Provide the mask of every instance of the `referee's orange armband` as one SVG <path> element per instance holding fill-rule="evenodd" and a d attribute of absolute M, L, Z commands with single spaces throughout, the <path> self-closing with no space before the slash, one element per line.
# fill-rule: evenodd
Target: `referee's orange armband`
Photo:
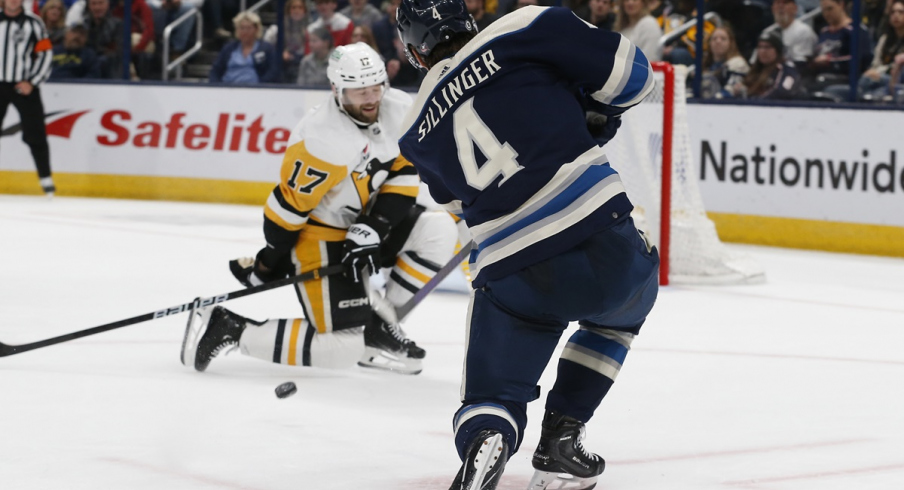
<path fill-rule="evenodd" d="M 50 50 L 52 50 L 52 44 L 49 38 L 46 38 L 39 41 L 35 46 L 34 51 L 38 53 Z"/>

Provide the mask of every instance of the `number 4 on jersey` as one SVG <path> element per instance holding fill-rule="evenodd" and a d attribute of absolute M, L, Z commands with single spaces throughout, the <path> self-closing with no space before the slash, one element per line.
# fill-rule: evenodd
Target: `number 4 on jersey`
<path fill-rule="evenodd" d="M 458 155 L 467 183 L 478 190 L 483 190 L 495 180 L 498 175 L 503 174 L 503 179 L 498 183 L 499 187 L 522 168 L 516 160 L 517 152 L 507 143 L 500 143 L 491 130 L 478 115 L 473 106 L 473 98 L 466 100 L 453 114 L 453 125 L 454 137 L 458 151 Z M 482 166 L 478 167 L 474 151 L 474 144 L 488 160 Z"/>

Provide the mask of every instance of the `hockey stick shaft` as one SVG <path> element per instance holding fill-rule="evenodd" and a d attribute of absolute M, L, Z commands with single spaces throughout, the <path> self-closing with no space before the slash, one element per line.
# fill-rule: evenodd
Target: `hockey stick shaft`
<path fill-rule="evenodd" d="M 396 310 L 399 320 L 404 318 L 431 292 L 454 270 L 457 269 L 463 260 L 468 257 L 474 245 L 474 241 L 469 241 L 467 244 L 463 245 L 453 258 L 446 264 L 410 299 Z"/>
<path fill-rule="evenodd" d="M 469 241 L 419 290 L 406 303 L 394 309 L 391 304 L 384 298 L 378 294 L 373 294 L 372 291 L 368 291 L 368 295 L 371 301 L 371 305 L 375 312 L 388 323 L 396 323 L 402 320 L 428 295 L 454 270 L 458 267 L 463 260 L 468 256 L 474 245 L 474 241 Z"/>
<path fill-rule="evenodd" d="M 208 306 L 293 284 L 343 272 L 346 268 L 341 265 L 332 265 L 292 277 L 279 280 L 248 288 L 210 297 L 196 299 L 191 302 L 155 311 L 141 315 L 51 338 L 31 343 L 18 345 L 11 345 L 0 343 L 0 358 L 97 334 L 124 327 L 188 311 L 193 308 Z"/>

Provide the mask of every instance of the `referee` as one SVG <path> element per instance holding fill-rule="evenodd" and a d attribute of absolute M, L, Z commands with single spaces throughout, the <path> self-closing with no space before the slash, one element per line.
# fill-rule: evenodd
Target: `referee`
<path fill-rule="evenodd" d="M 51 70 L 52 54 L 52 47 L 44 24 L 40 18 L 32 13 L 23 10 L 22 6 L 23 0 L 5 0 L 0 15 L 0 122 L 2 122 L 10 102 L 17 109 L 20 115 L 23 140 L 29 147 L 33 156 L 42 188 L 48 196 L 52 196 L 55 190 L 51 174 L 49 154 L 44 117 L 44 110 L 38 86 L 48 78 Z"/>

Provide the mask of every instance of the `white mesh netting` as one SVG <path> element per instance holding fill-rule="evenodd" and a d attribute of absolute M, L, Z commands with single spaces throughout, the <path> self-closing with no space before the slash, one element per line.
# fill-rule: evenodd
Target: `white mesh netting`
<path fill-rule="evenodd" d="M 669 262 L 669 282 L 679 284 L 733 284 L 762 282 L 765 278 L 762 266 L 749 256 L 730 249 L 719 240 L 714 224 L 706 215 L 696 178 L 697 174 L 688 132 L 685 82 L 687 73 L 684 66 L 675 66 L 672 168 L 671 231 Z M 604 148 L 612 165 L 619 173 L 636 208 L 633 215 L 638 226 L 659 244 L 660 240 L 660 207 L 662 191 L 662 168 L 664 75 L 658 71 L 656 89 L 642 104 L 626 112 L 617 135 Z"/>

